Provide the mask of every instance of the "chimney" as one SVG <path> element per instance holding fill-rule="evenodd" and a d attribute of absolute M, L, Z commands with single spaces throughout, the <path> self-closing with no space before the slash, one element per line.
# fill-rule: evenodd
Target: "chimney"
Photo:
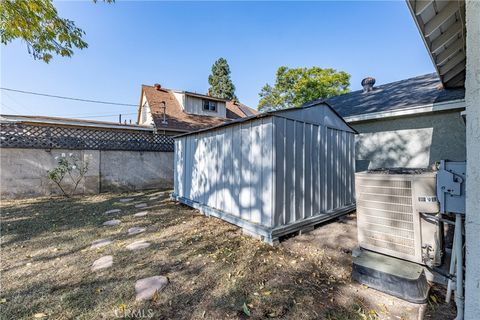
<path fill-rule="evenodd" d="M 375 83 L 375 78 L 371 77 L 366 77 L 368 78 L 364 78 L 361 82 L 361 84 L 363 88 L 363 92 L 365 93 L 369 92 L 373 90 L 373 87 Z"/>
<path fill-rule="evenodd" d="M 160 91 L 161 87 L 161 85 L 157 83 L 155 83 L 154 86 L 156 90 Z"/>

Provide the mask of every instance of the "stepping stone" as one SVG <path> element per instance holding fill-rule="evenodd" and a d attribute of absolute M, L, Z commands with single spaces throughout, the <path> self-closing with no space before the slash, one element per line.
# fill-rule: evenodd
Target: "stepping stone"
<path fill-rule="evenodd" d="M 91 249 L 95 249 L 108 245 L 112 243 L 112 241 L 108 239 L 98 239 L 100 240 L 93 241 L 91 245 Z"/>
<path fill-rule="evenodd" d="M 167 277 L 161 276 L 154 276 L 138 280 L 135 285 L 136 296 L 136 300 L 138 301 L 151 299 L 157 291 L 162 290 L 169 282 Z"/>
<path fill-rule="evenodd" d="M 117 219 L 112 219 L 114 220 L 110 220 L 103 223 L 103 226 L 113 226 L 117 225 L 121 223 L 121 221 Z"/>
<path fill-rule="evenodd" d="M 102 269 L 108 268 L 112 266 L 113 262 L 113 257 L 110 255 L 106 256 L 104 256 L 94 261 L 91 268 L 92 271 L 96 271 Z"/>
<path fill-rule="evenodd" d="M 142 208 L 147 207 L 147 204 L 145 203 L 141 203 L 136 205 L 135 204 L 135 208 Z"/>
<path fill-rule="evenodd" d="M 126 246 L 127 249 L 130 250 L 137 250 L 146 248 L 150 246 L 150 243 L 149 243 L 144 240 L 138 240 L 140 241 L 136 241 Z"/>
<path fill-rule="evenodd" d="M 147 230 L 146 229 L 146 228 L 137 227 L 133 227 L 129 229 L 128 230 L 128 235 L 133 235 L 141 233 Z"/>
<path fill-rule="evenodd" d="M 135 199 L 133 198 L 125 198 L 118 200 L 123 203 L 132 201 Z"/>
<path fill-rule="evenodd" d="M 121 209 L 111 209 L 113 210 L 109 210 L 105 212 L 105 214 L 109 214 L 122 212 L 121 211 Z"/>
<path fill-rule="evenodd" d="M 140 211 L 142 212 L 135 213 L 134 216 L 137 217 L 143 217 L 147 215 L 148 213 L 148 211 Z"/>

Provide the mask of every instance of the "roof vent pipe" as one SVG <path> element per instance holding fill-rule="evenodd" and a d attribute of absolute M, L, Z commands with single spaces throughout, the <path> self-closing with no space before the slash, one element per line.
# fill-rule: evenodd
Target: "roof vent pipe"
<path fill-rule="evenodd" d="M 166 119 L 166 103 L 165 101 L 161 101 L 161 104 L 163 104 L 163 118 L 162 123 L 163 125 L 167 125 L 168 123 Z"/>
<path fill-rule="evenodd" d="M 372 77 L 366 77 L 368 78 L 364 78 L 361 82 L 361 84 L 363 88 L 363 92 L 366 93 L 372 91 L 376 80 Z"/>

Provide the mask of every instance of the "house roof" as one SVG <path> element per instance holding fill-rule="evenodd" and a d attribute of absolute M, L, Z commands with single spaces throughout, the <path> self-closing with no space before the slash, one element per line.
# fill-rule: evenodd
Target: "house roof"
<path fill-rule="evenodd" d="M 227 119 L 219 117 L 201 115 L 186 113 L 181 106 L 173 94 L 174 91 L 162 88 L 158 90 L 154 86 L 142 85 L 142 95 L 145 94 L 151 111 L 153 120 L 157 129 L 177 131 L 185 132 L 198 130 L 218 125 L 230 121 L 230 119 L 235 119 L 242 118 L 247 116 L 247 112 L 241 111 L 247 109 L 255 115 L 256 111 L 244 105 L 221 99 L 211 98 L 217 100 L 225 101 L 227 110 Z M 166 116 L 167 124 L 163 124 L 163 105 L 162 101 L 165 101 L 166 111 Z M 181 91 L 181 93 L 209 98 L 212 97 Z"/>
<path fill-rule="evenodd" d="M 119 129 L 132 130 L 136 130 L 153 131 L 153 127 L 149 126 L 129 124 L 124 124 L 116 122 L 112 122 L 80 119 L 57 117 L 44 116 L 22 115 L 10 115 L 0 114 L 0 123 L 26 123 L 49 124 L 59 125 L 74 126 L 85 127 L 106 128 Z"/>
<path fill-rule="evenodd" d="M 437 103 L 464 99 L 465 93 L 464 88 L 459 88 L 445 89 L 437 75 L 432 73 L 374 87 L 372 91 L 365 93 L 361 90 L 355 91 L 345 94 L 333 97 L 325 100 L 321 99 L 307 103 L 305 106 L 310 106 L 325 101 L 329 104 L 343 117 L 347 117 L 378 112 L 398 110 L 420 106 L 425 106 Z"/>
<path fill-rule="evenodd" d="M 181 93 L 189 96 L 203 98 L 216 101 L 221 101 L 226 102 L 229 100 L 220 98 L 210 96 L 203 94 L 201 94 L 194 92 L 187 91 L 171 90 L 177 93 Z"/>
<path fill-rule="evenodd" d="M 239 102 L 235 101 L 228 101 L 226 102 L 227 114 L 227 118 L 233 119 L 237 119 L 252 116 L 259 114 L 259 112 Z"/>

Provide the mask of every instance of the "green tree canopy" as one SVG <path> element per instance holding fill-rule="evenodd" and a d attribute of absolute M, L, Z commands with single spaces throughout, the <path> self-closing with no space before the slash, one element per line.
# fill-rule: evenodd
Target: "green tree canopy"
<path fill-rule="evenodd" d="M 264 86 L 259 94 L 260 98 L 258 110 L 265 111 L 277 110 L 292 107 L 298 107 L 310 101 L 322 98 L 327 98 L 349 92 L 350 76 L 348 73 L 329 68 L 323 69 L 318 67 L 306 68 L 288 68 L 282 65 L 277 71 L 275 84 L 273 87 L 268 84 Z"/>
<path fill-rule="evenodd" d="M 209 75 L 208 80 L 210 87 L 208 91 L 211 96 L 223 99 L 232 100 L 237 100 L 235 93 L 235 87 L 232 82 L 230 78 L 230 69 L 227 60 L 223 58 L 219 58 L 213 65 L 211 71 L 211 75 Z"/>
<path fill-rule="evenodd" d="M 7 44 L 16 39 L 24 40 L 27 44 L 28 51 L 35 59 L 39 59 L 48 63 L 54 54 L 69 57 L 73 55 L 73 48 L 83 49 L 89 46 L 82 38 L 85 33 L 82 29 L 78 28 L 73 21 L 59 17 L 57 11 L 53 5 L 52 0 L 1 0 L 0 7 L 0 35 L 2 44 Z M 114 0 L 103 0 L 111 4 Z"/>

